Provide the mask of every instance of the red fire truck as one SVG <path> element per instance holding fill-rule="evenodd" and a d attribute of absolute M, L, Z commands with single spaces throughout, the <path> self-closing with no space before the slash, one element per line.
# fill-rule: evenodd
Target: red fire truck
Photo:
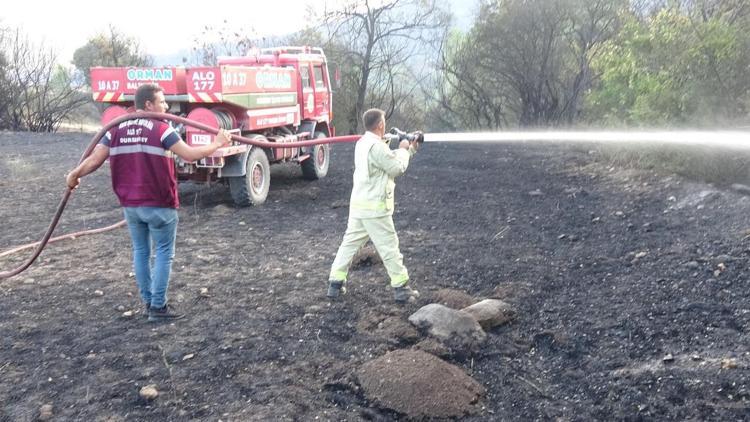
<path fill-rule="evenodd" d="M 279 47 L 259 50 L 245 57 L 224 57 L 219 59 L 218 66 L 198 67 L 98 67 L 90 69 L 94 101 L 110 104 L 101 115 L 102 124 L 134 110 L 134 93 L 141 84 L 153 82 L 161 86 L 170 105 L 170 112 L 212 127 L 238 131 L 244 137 L 276 143 L 278 148 L 262 148 L 241 144 L 221 148 L 211 156 L 196 162 L 186 162 L 176 157 L 178 179 L 207 182 L 227 181 L 234 202 L 239 206 L 260 205 L 266 200 L 270 184 L 270 163 L 298 162 L 305 179 L 319 179 L 327 174 L 330 157 L 330 145 L 317 145 L 305 148 L 283 148 L 284 143 L 333 136 L 331 87 L 326 58 L 321 48 L 301 47 Z M 188 126 L 178 130 L 189 145 L 211 144 L 215 135 Z"/>

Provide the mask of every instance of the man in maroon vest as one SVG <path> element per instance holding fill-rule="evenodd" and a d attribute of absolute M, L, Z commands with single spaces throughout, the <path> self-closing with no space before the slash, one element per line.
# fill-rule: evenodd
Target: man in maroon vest
<path fill-rule="evenodd" d="M 141 297 L 144 302 L 150 322 L 174 320 L 184 317 L 167 304 L 166 296 L 174 253 L 179 203 L 173 153 L 187 161 L 196 161 L 229 144 L 230 134 L 222 129 L 211 144 L 197 147 L 188 146 L 168 123 L 153 119 L 135 119 L 124 122 L 107 132 L 90 156 L 68 174 L 66 180 L 68 187 L 74 189 L 80 184 L 80 178 L 97 170 L 109 156 L 113 190 L 122 205 L 132 240 L 133 250 L 134 270 Z M 165 113 L 169 108 L 161 88 L 155 84 L 147 84 L 139 87 L 135 95 L 135 105 L 138 111 Z M 156 252 L 153 267 L 149 262 L 152 241 Z"/>

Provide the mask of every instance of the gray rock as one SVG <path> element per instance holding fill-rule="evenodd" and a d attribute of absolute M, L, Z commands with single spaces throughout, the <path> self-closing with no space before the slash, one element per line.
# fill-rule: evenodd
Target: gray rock
<path fill-rule="evenodd" d="M 505 324 L 515 318 L 516 314 L 515 310 L 507 303 L 496 299 L 486 299 L 461 310 L 468 313 L 480 324 L 483 329 L 488 329 Z"/>
<path fill-rule="evenodd" d="M 50 404 L 45 404 L 40 407 L 40 408 L 38 420 L 43 421 L 47 421 L 52 419 L 53 417 L 53 406 Z"/>
<path fill-rule="evenodd" d="M 426 329 L 429 334 L 441 340 L 449 343 L 454 347 L 466 347 L 471 348 L 485 341 L 486 339 L 486 334 L 473 316 L 463 311 L 455 310 L 439 304 L 430 304 L 421 308 L 407 319 L 419 329 Z"/>

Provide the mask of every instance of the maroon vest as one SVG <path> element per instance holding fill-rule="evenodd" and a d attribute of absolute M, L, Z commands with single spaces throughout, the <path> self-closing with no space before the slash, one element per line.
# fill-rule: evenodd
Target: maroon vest
<path fill-rule="evenodd" d="M 168 149 L 180 140 L 179 135 L 165 122 L 152 119 L 137 119 L 124 122 L 117 127 L 112 129 L 109 135 L 109 157 L 113 189 L 123 207 L 155 207 L 178 208 L 179 204 L 174 160 Z"/>

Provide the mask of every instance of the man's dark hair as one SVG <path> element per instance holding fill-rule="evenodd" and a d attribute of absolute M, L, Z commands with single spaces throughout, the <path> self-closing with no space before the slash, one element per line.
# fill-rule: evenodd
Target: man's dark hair
<path fill-rule="evenodd" d="M 385 115 L 384 111 L 376 108 L 365 111 L 362 117 L 364 127 L 369 131 L 376 129 L 381 119 L 384 119 L 384 115 Z"/>
<path fill-rule="evenodd" d="M 158 92 L 163 92 L 163 88 L 158 85 L 154 83 L 148 83 L 143 85 L 139 86 L 135 94 L 135 106 L 137 110 L 145 110 L 145 105 L 147 101 L 155 102 L 155 94 Z"/>

